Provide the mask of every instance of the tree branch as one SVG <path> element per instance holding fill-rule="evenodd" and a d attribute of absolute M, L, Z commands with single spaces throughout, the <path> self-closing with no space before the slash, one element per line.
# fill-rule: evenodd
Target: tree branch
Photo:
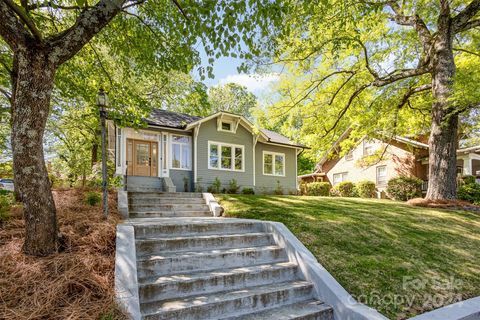
<path fill-rule="evenodd" d="M 25 24 L 28 28 L 36 40 L 37 39 L 38 41 L 42 41 L 42 36 L 40 32 L 33 21 L 28 15 L 26 10 L 23 8 L 19 6 L 11 0 L 2 0 L 5 4 L 11 8 Z"/>
<path fill-rule="evenodd" d="M 0 87 L 0 94 L 1 92 L 10 103 L 11 105 L 13 101 L 12 102 L 12 97 L 10 92 L 9 92 L 5 89 Z"/>
<path fill-rule="evenodd" d="M 15 51 L 20 44 L 24 44 L 31 40 L 31 35 L 27 31 L 22 24 L 18 19 L 15 13 L 12 9 L 4 0 L 0 0 L 0 17 L 2 17 L 0 20 L 0 34 L 9 46 Z"/>
<path fill-rule="evenodd" d="M 453 48 L 454 51 L 464 52 L 465 53 L 473 55 L 480 57 L 480 52 L 475 52 L 461 48 Z"/>
<path fill-rule="evenodd" d="M 480 11 L 480 0 L 474 0 L 468 5 L 459 13 L 452 19 L 452 23 L 453 31 L 456 33 L 467 30 L 469 30 L 464 28 L 466 28 L 470 20 L 470 19 L 474 18 L 476 14 Z M 476 27 L 477 25 L 478 27 L 478 21 L 477 23 Z M 469 29 L 471 28 L 473 27 L 469 27 Z"/>
<path fill-rule="evenodd" d="M 406 92 L 397 106 L 398 109 L 404 108 L 402 107 L 409 102 L 410 97 L 415 94 L 420 92 L 429 90 L 432 88 L 431 84 L 425 84 L 418 87 L 411 88 Z"/>
<path fill-rule="evenodd" d="M 428 28 L 423 20 L 416 14 L 413 16 L 406 16 L 403 12 L 396 1 L 391 1 L 387 4 L 392 10 L 396 14 L 392 18 L 397 24 L 406 26 L 410 26 L 414 27 L 422 42 L 424 49 L 426 44 L 430 45 L 432 40 L 432 36 Z"/>
<path fill-rule="evenodd" d="M 188 19 L 189 21 L 188 15 L 187 17 L 186 13 L 181 6 L 177 0 L 172 0 L 172 1 L 175 5 L 180 11 L 187 21 Z"/>
<path fill-rule="evenodd" d="M 457 33 L 463 32 L 480 26 L 480 19 L 476 19 L 478 20 L 473 20 L 466 23 L 464 26 L 457 30 Z"/>

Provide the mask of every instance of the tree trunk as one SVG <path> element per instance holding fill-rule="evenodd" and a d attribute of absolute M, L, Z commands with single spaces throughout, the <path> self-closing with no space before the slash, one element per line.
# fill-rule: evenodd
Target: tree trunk
<path fill-rule="evenodd" d="M 56 211 L 44 159 L 43 144 L 44 131 L 49 112 L 51 94 L 54 83 L 55 68 L 45 51 L 37 48 L 27 48 L 23 47 L 16 50 L 14 58 L 17 64 L 16 73 L 16 85 L 14 89 L 14 97 L 12 112 L 12 138 L 13 162 L 15 177 L 15 181 L 24 209 L 24 215 L 26 232 L 23 250 L 26 254 L 41 256 L 57 252 L 58 230 L 56 219 Z"/>
<path fill-rule="evenodd" d="M 432 91 L 434 99 L 432 111 L 432 121 L 431 132 L 429 140 L 429 183 L 426 198 L 431 200 L 452 199 L 456 199 L 456 156 L 458 128 L 458 115 L 455 111 L 450 100 L 453 88 L 453 81 L 455 73 L 455 65 L 452 48 L 453 36 L 451 28 L 451 20 L 448 12 L 439 17 L 439 28 L 437 37 L 434 46 L 433 58 Z"/>

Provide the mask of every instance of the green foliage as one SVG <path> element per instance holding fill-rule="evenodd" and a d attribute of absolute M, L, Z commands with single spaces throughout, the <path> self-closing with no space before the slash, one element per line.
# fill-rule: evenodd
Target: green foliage
<path fill-rule="evenodd" d="M 353 183 L 348 181 L 344 181 L 337 184 L 332 188 L 330 193 L 332 196 L 349 197 L 353 197 L 357 196 L 355 189 L 355 187 Z"/>
<path fill-rule="evenodd" d="M 220 193 L 221 187 L 221 182 L 219 178 L 217 176 L 214 181 L 207 189 L 208 192 L 216 194 Z"/>
<path fill-rule="evenodd" d="M 242 194 L 247 195 L 254 195 L 255 193 L 253 188 L 243 188 L 242 190 Z"/>
<path fill-rule="evenodd" d="M 356 193 L 357 193 L 359 197 L 366 198 L 375 198 L 376 196 L 376 186 L 374 182 L 370 181 L 361 181 L 355 184 Z"/>
<path fill-rule="evenodd" d="M 257 101 L 256 96 L 247 90 L 246 87 L 233 83 L 226 83 L 228 84 L 211 87 L 208 92 L 208 100 L 212 109 L 212 113 L 220 111 L 225 111 L 237 114 L 242 115 L 248 119 L 251 119 L 251 109 L 257 107 Z"/>
<path fill-rule="evenodd" d="M 101 194 L 97 192 L 93 191 L 89 191 L 91 192 L 87 192 L 85 196 L 85 202 L 91 206 L 95 206 L 99 204 L 101 202 L 102 198 Z"/>
<path fill-rule="evenodd" d="M 388 181 L 386 192 L 387 192 L 388 196 L 395 200 L 406 201 L 417 197 L 421 197 L 422 193 L 421 192 L 422 180 L 415 177 L 400 176 L 392 179 Z"/>
<path fill-rule="evenodd" d="M 329 196 L 331 187 L 330 183 L 326 182 L 313 182 L 305 185 L 305 191 L 307 195 L 312 196 Z"/>
<path fill-rule="evenodd" d="M 468 175 L 466 176 L 462 176 L 461 179 L 463 184 L 472 184 L 476 183 L 476 177 L 472 175 Z"/>
<path fill-rule="evenodd" d="M 236 179 L 231 179 L 233 180 L 230 180 L 228 188 L 226 191 L 230 194 L 235 194 L 239 192 L 240 186 L 238 184 Z"/>
<path fill-rule="evenodd" d="M 301 175 L 311 173 L 314 171 L 315 166 L 316 162 L 312 157 L 308 156 L 304 153 L 302 153 L 298 156 L 297 161 L 297 175 Z"/>
<path fill-rule="evenodd" d="M 283 187 L 282 186 L 279 180 L 277 180 L 277 183 L 276 187 L 273 192 L 274 192 L 275 195 L 283 195 L 284 193 Z"/>
<path fill-rule="evenodd" d="M 458 188 L 457 193 L 457 197 L 458 199 L 468 201 L 477 205 L 480 205 L 480 184 L 476 183 L 474 179 L 473 183 L 469 180 L 470 181 L 463 184 Z"/>
<path fill-rule="evenodd" d="M 11 207 L 15 202 L 14 196 L 12 192 L 5 190 L 0 190 L 0 223 L 4 222 L 9 219 L 10 215 L 10 209 Z"/>

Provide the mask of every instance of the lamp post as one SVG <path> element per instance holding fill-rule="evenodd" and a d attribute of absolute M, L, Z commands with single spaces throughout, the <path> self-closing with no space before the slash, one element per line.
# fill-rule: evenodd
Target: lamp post
<path fill-rule="evenodd" d="M 102 180 L 103 202 L 103 215 L 106 220 L 108 216 L 108 190 L 107 174 L 106 151 L 106 121 L 108 102 L 108 98 L 106 93 L 103 88 L 100 88 L 98 93 L 96 102 L 99 109 L 100 118 L 101 122 L 101 133 L 102 155 Z"/>

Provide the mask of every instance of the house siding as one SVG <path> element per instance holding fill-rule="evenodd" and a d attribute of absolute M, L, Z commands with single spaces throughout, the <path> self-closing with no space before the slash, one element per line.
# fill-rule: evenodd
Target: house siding
<path fill-rule="evenodd" d="M 189 192 L 193 191 L 193 171 L 184 170 L 180 170 L 170 169 L 169 171 L 169 175 L 172 181 L 176 188 L 176 192 Z M 185 185 L 186 183 L 187 190 L 185 190 Z"/>
<path fill-rule="evenodd" d="M 253 137 L 251 133 L 241 125 L 238 126 L 236 133 L 225 132 L 217 130 L 217 118 L 201 123 L 197 138 L 197 181 L 196 185 L 201 187 L 205 190 L 213 183 L 216 178 L 220 179 L 221 183 L 221 189 L 228 188 L 229 183 L 232 179 L 236 179 L 238 185 L 242 188 L 248 187 L 253 189 Z M 208 169 L 209 156 L 208 141 L 212 141 L 229 144 L 244 145 L 244 172 L 213 169 Z"/>
<path fill-rule="evenodd" d="M 291 192 L 296 192 L 297 188 L 296 183 L 296 178 L 297 174 L 296 169 L 296 153 L 297 149 L 289 147 L 285 147 L 267 144 L 258 142 L 255 149 L 255 162 L 256 182 L 255 189 L 256 193 L 274 193 L 278 186 L 279 183 L 284 193 L 287 194 Z M 285 176 L 272 176 L 263 174 L 263 151 L 267 151 L 285 154 Z"/>

